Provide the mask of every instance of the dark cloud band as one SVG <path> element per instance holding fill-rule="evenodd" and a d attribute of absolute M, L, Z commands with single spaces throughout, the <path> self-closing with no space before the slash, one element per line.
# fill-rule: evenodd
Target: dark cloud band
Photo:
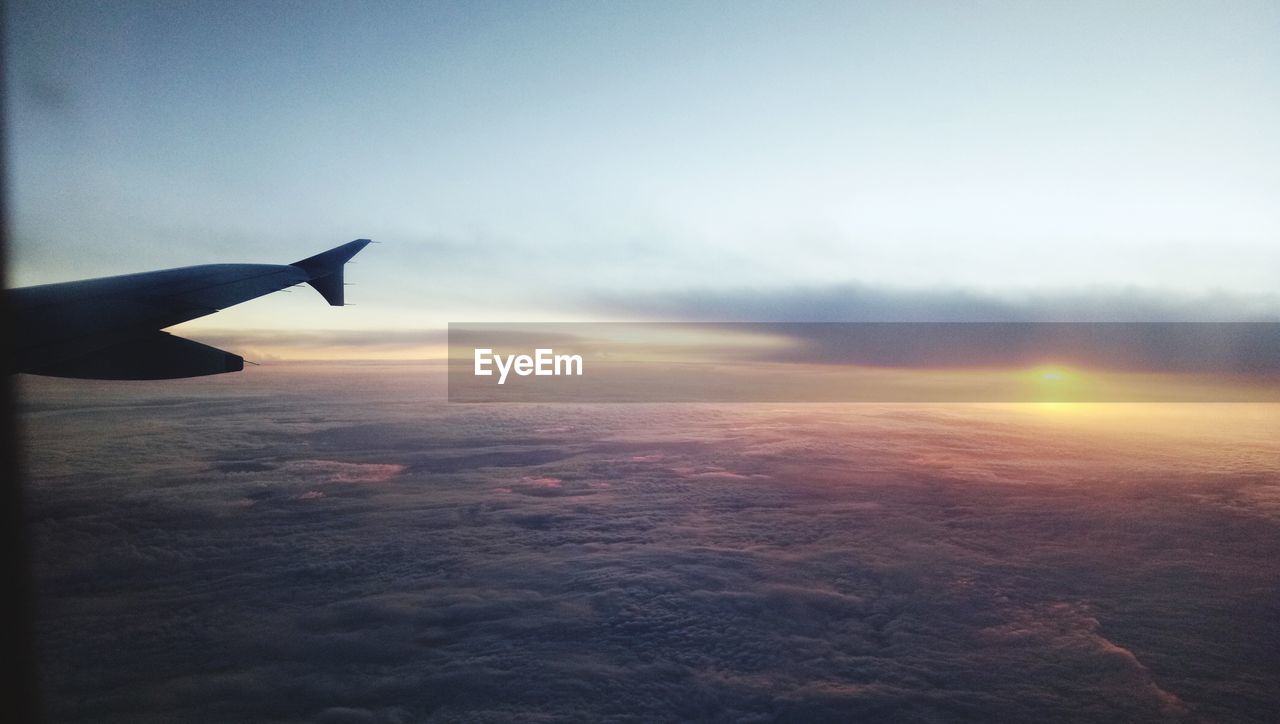
<path fill-rule="evenodd" d="M 806 402 L 989 402 L 1252 401 L 1280 399 L 1280 323 L 1107 323 L 1024 322 L 936 323 L 799 323 L 454 324 L 450 326 L 450 399 L 456 401 L 672 402 L 779 401 Z M 581 356 L 585 370 L 579 377 L 485 374 L 493 350 L 500 356 Z"/>

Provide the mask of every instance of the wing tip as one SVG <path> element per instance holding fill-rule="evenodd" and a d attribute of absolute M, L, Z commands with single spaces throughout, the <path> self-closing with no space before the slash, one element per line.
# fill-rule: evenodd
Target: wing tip
<path fill-rule="evenodd" d="M 290 265 L 302 269 L 312 276 L 321 276 L 333 273 L 341 269 L 341 267 L 369 244 L 373 243 L 371 239 L 363 238 L 351 241 L 315 255 L 295 262 Z"/>
<path fill-rule="evenodd" d="M 307 283 L 319 292 L 331 306 L 345 306 L 344 281 L 343 267 L 353 257 L 373 241 L 362 237 L 290 265 L 302 269 L 308 276 Z"/>

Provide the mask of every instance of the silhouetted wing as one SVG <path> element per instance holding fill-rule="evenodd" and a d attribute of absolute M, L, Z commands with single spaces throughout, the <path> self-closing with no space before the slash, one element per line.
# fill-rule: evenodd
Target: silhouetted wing
<path fill-rule="evenodd" d="M 316 288 L 332 306 L 343 306 L 343 265 L 370 242 L 362 238 L 289 265 L 239 264 L 214 264 L 22 288 L 9 292 L 17 328 L 16 371 L 55 376 L 103 379 L 157 379 L 206 375 L 242 370 L 242 357 L 168 334 L 159 330 L 304 282 Z"/>

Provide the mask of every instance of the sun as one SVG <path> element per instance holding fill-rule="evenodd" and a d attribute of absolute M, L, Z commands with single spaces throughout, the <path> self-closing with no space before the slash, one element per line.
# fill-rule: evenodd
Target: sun
<path fill-rule="evenodd" d="M 1066 371 L 1058 367 L 1049 366 L 1038 369 L 1036 372 L 1040 380 L 1051 383 L 1056 382 L 1062 382 L 1068 380 L 1068 375 Z"/>
<path fill-rule="evenodd" d="M 1078 373 L 1068 367 L 1059 364 L 1047 363 L 1025 370 L 1019 375 L 1022 381 L 1026 401 L 1045 403 L 1069 403 L 1077 400 L 1082 391 L 1081 386 L 1083 381 Z"/>

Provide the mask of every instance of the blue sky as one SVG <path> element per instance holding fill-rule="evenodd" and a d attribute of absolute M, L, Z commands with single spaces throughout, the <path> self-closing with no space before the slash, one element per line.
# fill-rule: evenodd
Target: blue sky
<path fill-rule="evenodd" d="M 851 285 L 917 294 L 946 290 L 981 295 L 1129 293 L 1234 299 L 1271 310 L 1280 255 L 1280 5 L 1270 2 L 1040 3 L 387 3 L 13 3 L 9 9 L 8 71 L 14 285 L 217 261 L 288 262 L 359 236 L 382 240 L 352 270 L 351 310 L 329 310 L 302 292 L 261 300 L 202 322 L 212 328 L 423 328 L 451 320 L 592 318 L 604 296 L 617 316 L 629 316 L 620 299 L 636 299 L 638 311 L 693 294 L 822 294 Z"/>

